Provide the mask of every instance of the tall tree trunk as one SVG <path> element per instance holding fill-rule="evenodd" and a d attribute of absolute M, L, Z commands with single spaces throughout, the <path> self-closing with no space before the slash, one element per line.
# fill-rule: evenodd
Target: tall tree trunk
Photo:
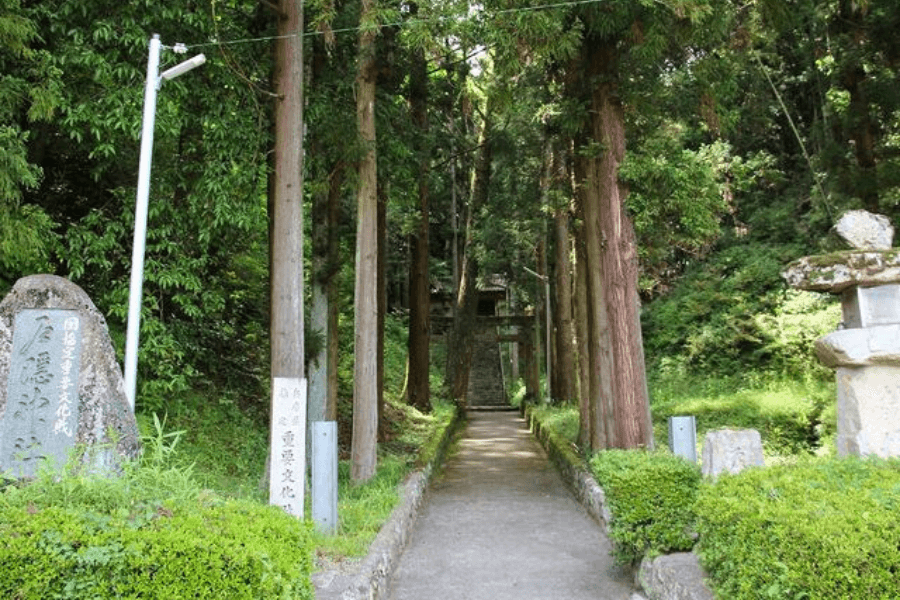
<path fill-rule="evenodd" d="M 541 325 L 538 329 L 539 341 L 538 348 L 543 347 L 546 383 L 546 400 L 551 402 L 554 398 L 554 379 L 553 372 L 555 360 L 553 354 L 552 328 L 550 304 L 548 289 L 549 282 L 547 221 L 545 217 L 536 248 L 536 268 L 541 283 L 537 286 L 536 303 L 537 308 L 536 317 Z M 540 180 L 540 200 L 542 212 L 549 207 L 551 179 L 553 164 L 552 142 L 549 137 L 545 136 L 542 153 L 542 170 Z M 514 189 L 513 197 L 517 196 Z"/>
<path fill-rule="evenodd" d="M 302 194 L 303 68 L 302 39 L 296 35 L 292 35 L 276 42 L 275 84 L 278 96 L 275 108 L 275 122 L 276 134 L 274 158 L 273 213 L 271 247 L 271 377 L 303 378 L 304 374 L 303 301 L 303 213 Z M 281 0 L 278 32 L 284 34 L 294 34 L 303 30 L 301 6 L 297 0 Z"/>
<path fill-rule="evenodd" d="M 338 225 L 340 206 L 339 202 L 345 166 L 338 161 L 325 166 L 330 172 L 322 172 L 318 176 L 327 180 L 328 185 L 314 194 L 311 214 L 312 220 L 312 273 L 310 279 L 311 286 L 310 329 L 320 333 L 320 342 L 309 366 L 308 421 L 336 420 L 337 386 L 337 323 L 331 316 L 337 314 L 336 277 L 339 267 Z M 312 47 L 310 86 L 315 86 L 329 68 L 329 60 L 324 41 L 316 40 Z M 309 136 L 309 148 L 312 155 L 324 155 L 325 151 L 321 137 L 312 132 Z"/>
<path fill-rule="evenodd" d="M 377 170 L 375 118 L 375 90 L 377 73 L 375 67 L 375 0 L 362 0 L 360 20 L 358 69 L 356 80 L 358 137 L 365 146 L 365 153 L 358 166 L 357 219 L 354 302 L 355 327 L 354 368 L 353 432 L 351 446 L 351 479 L 355 482 L 368 481 L 375 473 L 377 454 L 378 405 L 377 380 L 378 307 L 377 234 Z"/>
<path fill-rule="evenodd" d="M 430 339 L 429 230 L 429 191 L 428 180 L 430 165 L 430 150 L 428 141 L 427 106 L 427 66 L 423 50 L 419 49 L 415 51 L 411 70 L 409 97 L 413 123 L 417 130 L 416 142 L 418 158 L 418 222 L 415 232 L 409 236 L 411 255 L 409 277 L 409 312 L 408 347 L 409 363 L 407 389 L 409 403 L 423 412 L 431 412 L 429 376 L 430 356 Z"/>
<path fill-rule="evenodd" d="M 377 369 L 377 380 L 376 387 L 378 411 L 378 442 L 386 442 L 387 432 L 387 426 L 385 418 L 384 379 L 384 340 L 385 318 L 387 307 L 387 207 L 389 195 L 389 186 L 388 182 L 383 182 L 378 188 L 377 227 L 378 246 L 377 251 Z"/>
<path fill-rule="evenodd" d="M 474 253 L 474 219 L 487 199 L 492 166 L 491 114 L 488 106 L 482 132 L 480 152 L 477 161 L 466 221 L 466 238 L 462 260 L 463 264 L 453 323 L 448 344 L 446 381 L 451 397 L 459 403 L 465 406 L 472 355 L 474 351 L 474 332 L 478 301 L 477 281 L 478 265 Z"/>
<path fill-rule="evenodd" d="M 536 337 L 535 341 L 539 359 L 543 358 L 541 364 L 544 368 L 546 384 L 544 402 L 553 400 L 552 391 L 552 361 L 551 336 L 547 335 L 550 325 L 548 317 L 548 309 L 546 288 L 548 275 L 547 252 L 547 241 L 546 230 L 542 231 L 535 250 L 536 271 L 539 276 L 535 282 L 535 320 L 536 326 L 535 331 Z"/>
<path fill-rule="evenodd" d="M 594 171 L 593 158 L 580 154 L 576 162 L 576 176 L 581 183 L 578 189 L 577 202 L 583 223 L 580 229 L 580 250 L 583 254 L 583 282 L 587 322 L 587 336 L 588 390 L 590 405 L 589 416 L 591 420 L 591 449 L 598 450 L 615 446 L 615 433 L 613 407 L 614 389 L 613 366 L 607 310 L 600 271 L 601 242 L 599 220 L 599 202 Z"/>
<path fill-rule="evenodd" d="M 555 296 L 554 327 L 555 333 L 554 390 L 553 397 L 563 402 L 568 402 L 576 398 L 575 388 L 574 339 L 572 301 L 573 297 L 571 253 L 571 238 L 569 230 L 569 206 L 562 205 L 554 208 L 554 230 Z M 556 178 L 565 177 L 565 168 L 561 153 L 556 153 L 554 160 Z"/>
<path fill-rule="evenodd" d="M 638 256 L 633 224 L 625 209 L 626 190 L 619 183 L 618 172 L 625 150 L 624 110 L 617 96 L 617 51 L 613 43 L 590 43 L 591 72 L 595 75 L 591 98 L 591 138 L 603 151 L 589 161 L 587 193 L 591 214 L 586 216 L 589 227 L 597 226 L 596 238 L 588 243 L 589 263 L 593 262 L 591 250 L 600 252 L 597 274 L 600 278 L 596 291 L 602 294 L 591 299 L 605 305 L 612 351 L 615 438 L 610 444 L 623 448 L 652 447 L 653 443 L 640 324 L 638 288 Z"/>
<path fill-rule="evenodd" d="M 579 426 L 579 445 L 594 450 L 606 448 L 605 428 L 597 427 L 598 419 L 594 411 L 601 408 L 593 399 L 591 375 L 592 369 L 590 345 L 590 320 L 588 314 L 588 293 L 587 260 L 583 226 L 577 226 L 575 238 L 576 259 L 575 266 L 575 290 L 574 299 L 575 309 L 578 374 Z"/>
<path fill-rule="evenodd" d="M 338 274 L 340 267 L 340 241 L 338 232 L 341 216 L 341 207 L 340 202 L 344 171 L 344 165 L 338 165 L 329 181 L 328 215 L 327 219 L 329 231 L 327 253 L 330 266 L 326 288 L 327 308 L 326 368 L 327 372 L 324 420 L 337 421 L 339 347 L 338 324 L 340 311 L 339 303 Z"/>

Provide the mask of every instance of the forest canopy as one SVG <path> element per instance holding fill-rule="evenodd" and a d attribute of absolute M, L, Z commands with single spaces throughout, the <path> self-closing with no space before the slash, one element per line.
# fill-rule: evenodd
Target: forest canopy
<path fill-rule="evenodd" d="M 350 349 L 357 219 L 364 162 L 377 156 L 375 196 L 378 207 L 380 313 L 408 314 L 410 345 L 430 327 L 421 310 L 433 290 L 453 290 L 465 316 L 465 290 L 499 274 L 518 295 L 516 303 L 542 313 L 542 289 L 524 267 L 554 281 L 554 399 L 576 401 L 579 388 L 600 397 L 584 432 L 595 447 L 651 444 L 644 361 L 652 368 L 675 356 L 689 368 L 798 368 L 797 347 L 774 339 L 757 313 L 778 314 L 787 298 L 777 273 L 783 262 L 826 246 L 828 230 L 842 210 L 859 207 L 900 218 L 900 5 L 891 0 L 822 0 L 733 2 L 726 0 L 426 1 L 312 0 L 305 3 L 303 44 L 305 146 L 304 190 L 308 305 L 321 293 L 330 299 L 332 328 Z M 165 85 L 159 96 L 145 278 L 138 409 L 161 410 L 187 390 L 214 389 L 245 407 L 264 408 L 269 375 L 269 257 L 277 95 L 273 82 L 279 6 L 254 0 L 150 2 L 0 0 L 0 294 L 27 273 L 50 272 L 71 278 L 87 291 L 107 318 L 120 353 L 124 338 L 147 45 L 154 32 L 164 41 L 163 69 L 184 58 L 170 50 L 177 41 L 208 56 L 205 66 Z M 467 331 L 448 333 L 463 363 L 447 366 L 447 384 L 455 398 L 464 393 Z M 363 81 L 373 85 L 373 136 L 360 133 L 357 102 Z M 308 326 L 306 359 L 311 365 L 328 342 L 319 326 Z M 427 409 L 427 376 L 409 390 L 409 400 Z M 346 368 L 333 395 L 351 395 Z"/>

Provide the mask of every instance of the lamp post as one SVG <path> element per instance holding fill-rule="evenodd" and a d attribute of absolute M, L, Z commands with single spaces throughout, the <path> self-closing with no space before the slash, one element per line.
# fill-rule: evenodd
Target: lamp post
<path fill-rule="evenodd" d="M 126 342 L 124 375 L 126 392 L 132 412 L 135 408 L 137 363 L 144 263 L 152 154 L 157 98 L 157 93 L 164 81 L 175 78 L 205 62 L 205 56 L 200 54 L 173 67 L 160 74 L 158 73 L 161 44 L 158 34 L 154 34 L 149 44 L 149 54 L 145 89 L 135 217 L 135 222 Z"/>

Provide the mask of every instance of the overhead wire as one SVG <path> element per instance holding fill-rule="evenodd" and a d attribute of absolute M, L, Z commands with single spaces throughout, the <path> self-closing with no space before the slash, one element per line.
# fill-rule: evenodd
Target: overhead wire
<path fill-rule="evenodd" d="M 197 49 L 216 46 L 224 46 L 274 41 L 282 39 L 289 39 L 298 37 L 307 38 L 325 35 L 321 30 L 306 32 L 230 40 L 214 40 L 192 44 L 177 44 L 178 48 Z M 598 4 L 606 0 L 567 0 L 561 2 L 547 3 L 533 6 L 504 9 L 492 12 L 489 16 L 496 16 L 521 13 L 591 4 Z M 395 22 L 380 24 L 379 28 L 397 27 L 453 20 L 458 20 L 457 16 L 435 16 L 437 17 L 414 18 Z M 364 28 L 360 26 L 330 30 L 334 34 L 353 33 L 358 32 Z M 174 49 L 176 46 L 163 46 L 163 48 Z"/>

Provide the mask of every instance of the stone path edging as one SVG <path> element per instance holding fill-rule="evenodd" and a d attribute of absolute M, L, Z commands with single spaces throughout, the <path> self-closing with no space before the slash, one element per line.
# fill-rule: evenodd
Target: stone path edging
<path fill-rule="evenodd" d="M 713 600 L 714 596 L 704 582 L 705 575 L 695 554 L 690 552 L 661 556 L 654 559 L 644 558 L 636 575 L 636 583 L 644 592 L 649 600 Z M 584 506 L 587 511 L 601 526 L 606 534 L 612 515 L 606 502 L 605 493 L 585 468 L 575 449 L 551 434 L 536 417 L 530 407 L 524 406 L 521 412 L 532 431 L 577 498 Z M 633 600 L 644 599 L 635 594 Z"/>
<path fill-rule="evenodd" d="M 343 583 L 347 578 L 346 574 L 341 576 L 337 570 L 313 573 L 313 579 L 317 599 L 362 600 L 378 600 L 386 597 L 387 584 L 408 539 L 432 475 L 444 460 L 452 438 L 464 418 L 463 413 L 458 410 L 445 429 L 434 456 L 426 466 L 410 475 L 402 485 L 400 492 L 400 501 L 380 530 L 370 547 L 367 555 L 355 565 L 349 577 L 351 581 L 339 590 L 329 589 L 336 582 Z"/>

